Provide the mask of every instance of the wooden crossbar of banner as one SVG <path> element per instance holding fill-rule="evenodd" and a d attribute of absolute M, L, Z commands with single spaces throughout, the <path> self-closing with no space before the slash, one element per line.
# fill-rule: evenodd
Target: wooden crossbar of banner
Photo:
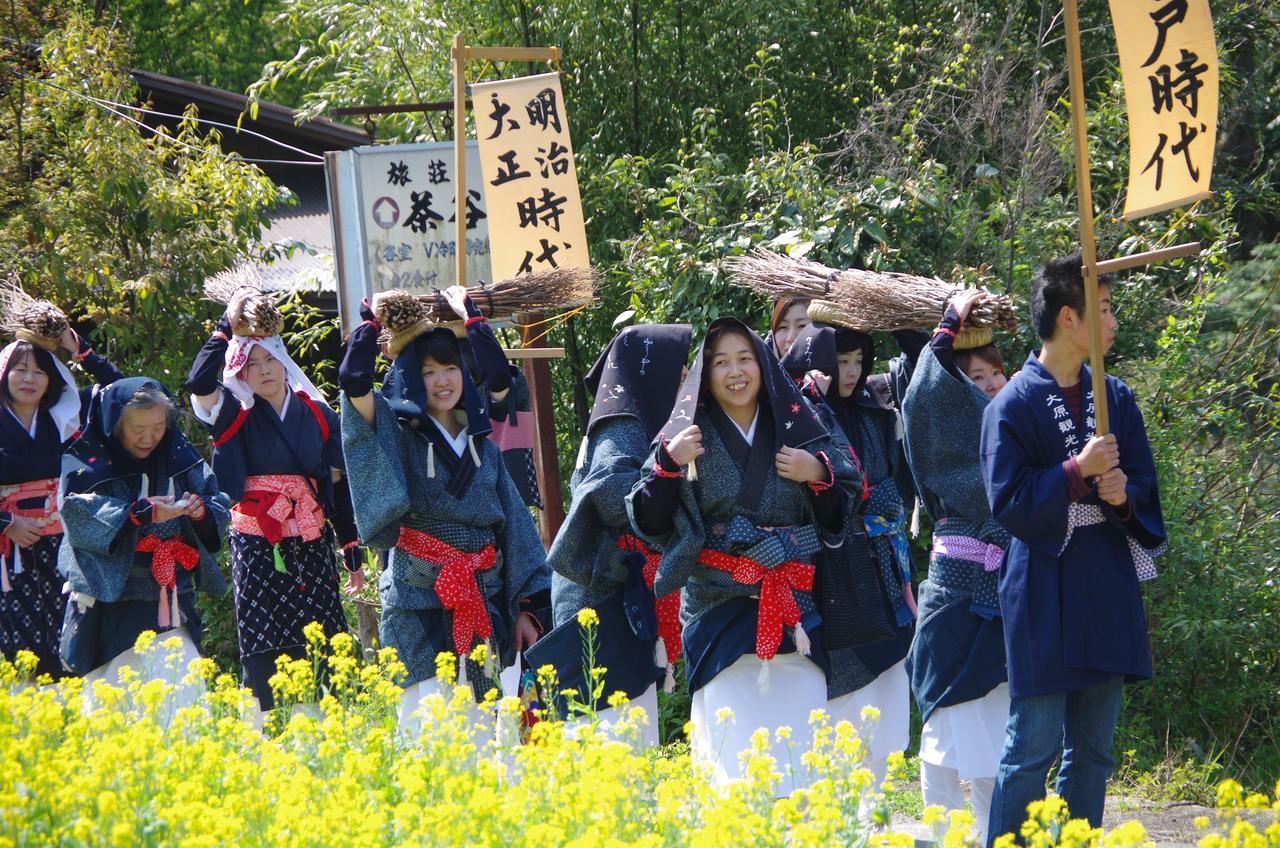
<path fill-rule="evenodd" d="M 519 358 L 530 360 L 558 359 L 565 357 L 565 349 L 561 347 L 532 347 L 528 348 L 504 348 L 504 352 L 508 358 Z"/>
<path fill-rule="evenodd" d="M 466 47 L 465 57 L 472 60 L 485 61 L 543 62 L 554 63 L 560 61 L 560 52 L 558 47 L 542 48 L 506 48 Z"/>
<path fill-rule="evenodd" d="M 1098 275 L 1114 273 L 1133 268 L 1156 263 L 1199 255 L 1202 249 L 1200 242 L 1190 242 L 1169 247 L 1097 262 L 1096 267 Z"/>

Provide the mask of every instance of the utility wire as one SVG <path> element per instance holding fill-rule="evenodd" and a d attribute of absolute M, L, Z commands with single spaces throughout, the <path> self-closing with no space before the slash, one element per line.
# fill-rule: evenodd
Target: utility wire
<path fill-rule="evenodd" d="M 216 156 L 224 160 L 258 164 L 279 164 L 316 167 L 323 166 L 323 156 L 293 146 L 258 132 L 211 120 L 167 113 L 87 95 L 38 77 L 30 76 L 6 65 L 6 69 L 12 74 L 40 85 L 60 91 L 88 102 L 109 113 L 124 119 L 157 136 L 177 145 L 205 155 Z M 248 158 L 233 156 L 192 145 L 175 138 L 144 122 L 113 107 L 117 107 L 147 114 L 184 120 L 194 120 L 199 123 L 226 128 L 260 138 L 266 141 L 310 157 L 310 161 L 305 160 Z"/>

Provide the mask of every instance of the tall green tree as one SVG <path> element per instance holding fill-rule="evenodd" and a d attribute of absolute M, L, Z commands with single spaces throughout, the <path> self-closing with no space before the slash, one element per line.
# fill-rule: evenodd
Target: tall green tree
<path fill-rule="evenodd" d="M 49 297 L 65 307 L 74 320 L 92 319 L 96 343 L 107 344 L 124 369 L 146 371 L 175 383 L 185 371 L 186 359 L 200 342 L 207 310 L 199 305 L 204 278 L 256 247 L 267 210 L 282 199 L 281 191 L 254 166 L 221 152 L 216 134 L 204 134 L 193 121 L 184 122 L 175 134 L 143 129 L 127 105 L 136 102 L 137 90 L 126 70 L 130 64 L 125 37 L 72 12 L 45 34 L 20 68 L 22 86 L 10 89 L 10 109 L 0 117 L 0 195 L 6 200 L 0 221 L 0 273 L 16 275 L 32 293 Z"/>

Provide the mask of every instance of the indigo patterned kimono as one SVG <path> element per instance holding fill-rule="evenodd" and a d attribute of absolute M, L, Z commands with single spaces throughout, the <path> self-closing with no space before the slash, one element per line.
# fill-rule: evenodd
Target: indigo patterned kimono
<path fill-rule="evenodd" d="M 978 453 L 983 415 L 991 400 L 951 362 L 952 336 L 940 332 L 924 349 L 903 400 L 907 455 L 922 501 L 934 523 L 933 544 L 928 578 L 920 587 L 917 630 L 907 662 L 913 693 L 925 722 L 935 709 L 981 698 L 1007 679 L 1002 625 L 997 594 L 998 572 L 1010 535 L 990 516 Z"/>
<path fill-rule="evenodd" d="M 655 586 L 657 595 L 682 590 L 683 646 L 689 690 L 695 692 L 744 655 L 753 653 L 763 660 L 795 651 L 801 627 L 811 643 L 810 658 L 826 672 L 828 668 L 819 615 L 812 597 L 815 557 L 824 546 L 837 547 L 843 543 L 848 502 L 853 496 L 855 476 L 848 454 L 839 450 L 764 341 L 735 318 L 713 321 L 710 330 L 728 324 L 753 341 L 762 378 L 755 432 L 751 445 L 703 387 L 704 344 L 680 391 L 677 404 L 646 464 L 646 474 L 628 497 L 629 516 L 638 535 L 662 550 Z M 825 462 L 830 473 L 826 483 L 806 485 L 781 478 L 775 470 L 775 455 L 782 445 L 805 449 Z M 705 453 L 696 459 L 696 481 L 678 471 L 665 448 L 666 441 L 692 423 L 700 426 Z"/>
<path fill-rule="evenodd" d="M 1079 385 L 1084 393 L 1083 415 L 1075 416 L 1064 401 L 1064 391 L 1033 352 L 1017 375 L 985 409 L 981 435 L 981 463 L 991 514 L 1013 537 L 1000 573 L 999 596 L 1012 698 L 1081 690 L 1119 675 L 1131 680 L 1150 678 L 1153 670 L 1139 581 L 1155 577 L 1153 558 L 1163 552 L 1166 542 L 1153 459 L 1141 414 L 1130 390 L 1120 379 L 1107 375 L 1106 387 L 1111 426 L 1118 442 L 1120 465 L 1127 476 L 1128 503 L 1119 511 L 1102 502 L 1093 489 L 1076 498 L 1067 461 L 1077 454 L 1095 431 L 1090 370 L 1082 364 Z"/>
<path fill-rule="evenodd" d="M 469 653 L 477 642 L 491 641 L 504 666 L 514 661 L 513 626 L 524 602 L 549 588 L 545 553 L 530 514 L 508 472 L 497 445 L 485 438 L 489 419 L 467 369 L 463 369 L 464 401 L 467 426 L 466 448 L 459 458 L 428 414 L 418 343 L 410 344 L 394 361 L 380 392 L 374 392 L 375 420 L 371 427 L 344 396 L 342 402 L 342 435 L 357 526 L 364 544 L 391 552 L 378 584 L 383 604 L 379 636 L 384 645 L 395 648 L 408 670 L 407 686 L 435 676 L 435 658 L 439 652 Z M 480 680 L 483 670 L 468 661 L 468 678 L 479 698 L 495 683 L 490 669 L 487 683 Z"/>
<path fill-rule="evenodd" d="M 63 629 L 61 651 L 63 661 L 80 675 L 107 663 L 131 647 L 142 630 L 164 631 L 184 625 L 198 647 L 203 630 L 193 597 L 197 588 L 213 596 L 225 593 L 227 585 L 215 558 L 229 522 L 229 504 L 210 468 L 181 432 L 172 427 L 147 460 L 134 459 L 112 435 L 123 413 L 124 404 L 144 385 L 163 387 L 158 381 L 139 376 L 117 381 L 94 397 L 84 432 L 63 457 L 59 502 L 66 540 L 59 550 L 59 570 L 72 590 Z M 189 492 L 203 499 L 206 514 L 197 522 L 186 516 L 154 523 L 148 497 Z"/>
<path fill-rule="evenodd" d="M 848 399 L 829 392 L 824 402 L 862 471 L 864 482 L 861 505 L 856 513 L 869 540 L 893 628 L 891 638 L 833 651 L 830 698 L 860 689 L 905 658 L 914 633 L 914 616 L 902 588 L 913 579 L 913 567 L 906 534 L 909 481 L 905 495 L 900 480 L 909 480 L 897 435 L 897 411 L 893 408 L 891 382 L 883 375 L 868 375 L 875 363 L 875 347 L 870 335 L 851 330 L 839 331 L 854 334 L 863 353 L 862 377 Z M 834 370 L 835 343 L 828 335 L 837 332 L 830 327 L 810 326 L 797 339 L 788 355 L 791 371 L 799 376 L 812 368 Z"/>
<path fill-rule="evenodd" d="M 237 640 L 244 681 L 266 710 L 275 706 L 269 679 L 275 675 L 278 657 L 306 657 L 305 626 L 315 621 L 329 638 L 348 629 L 340 595 L 340 573 L 334 546 L 351 549 L 358 543 L 346 477 L 334 482 L 331 469 L 344 470 L 339 418 L 292 360 L 279 337 L 235 337 L 228 352 L 228 341 L 217 333 L 206 342 L 190 369 L 187 385 L 192 394 L 217 396 L 208 411 L 193 402 L 193 408 L 210 432 L 214 447 L 211 464 L 223 489 L 234 502 L 228 541 L 236 615 Z M 269 402 L 255 398 L 233 363 L 245 363 L 253 346 L 260 346 L 281 363 L 287 387 L 282 417 Z"/>
<path fill-rule="evenodd" d="M 597 611 L 597 663 L 606 669 L 603 701 L 614 691 L 624 691 L 632 700 L 642 695 L 680 654 L 679 592 L 655 600 L 652 591 L 660 555 L 632 532 L 624 501 L 640 478 L 652 442 L 674 404 L 690 346 L 691 328 L 687 325 L 642 325 L 624 328 L 603 351 L 585 380 L 595 399 L 570 487 L 572 503 L 548 556 L 552 574 L 552 603 L 556 628 L 528 653 L 531 666 L 555 665 L 561 687 L 583 690 L 582 633 L 574 620 L 577 612 L 587 606 Z"/>

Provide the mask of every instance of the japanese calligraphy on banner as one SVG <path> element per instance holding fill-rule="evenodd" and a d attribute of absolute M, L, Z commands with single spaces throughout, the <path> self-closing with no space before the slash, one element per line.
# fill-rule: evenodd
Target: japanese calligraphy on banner
<path fill-rule="evenodd" d="M 1128 111 L 1130 143 L 1130 171 L 1124 216 L 1130 220 L 1209 197 L 1216 135 L 1219 92 L 1217 55 L 1208 0 L 1110 0 Z"/>
<path fill-rule="evenodd" d="M 329 154 L 325 163 L 339 272 L 340 302 L 344 325 L 355 314 L 361 299 L 391 288 L 423 294 L 451 286 L 456 275 L 457 242 L 455 218 L 456 192 L 454 143 L 453 142 L 366 146 Z M 466 245 L 469 280 L 492 280 L 489 252 L 489 231 L 477 145 L 473 140 L 467 147 Z"/>
<path fill-rule="evenodd" d="M 520 274 L 562 267 L 586 267 L 589 263 L 584 218 L 558 72 L 471 85 L 492 246 L 491 262 L 495 279 L 504 279 Z"/>

